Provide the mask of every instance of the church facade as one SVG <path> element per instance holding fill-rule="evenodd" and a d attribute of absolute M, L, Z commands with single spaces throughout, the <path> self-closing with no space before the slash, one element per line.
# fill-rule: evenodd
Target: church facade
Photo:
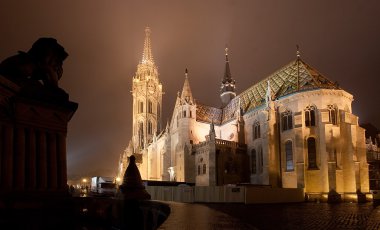
<path fill-rule="evenodd" d="M 194 100 L 187 69 L 185 73 L 182 92 L 178 94 L 170 122 L 163 128 L 161 121 L 163 87 L 158 78 L 158 72 L 152 56 L 149 27 L 147 28 L 142 60 L 133 79 L 132 93 L 133 99 L 133 136 L 128 146 L 120 156 L 118 177 L 122 177 L 128 163 L 128 157 L 132 155 L 136 156 L 141 175 L 144 180 L 173 181 L 194 183 L 198 186 L 214 186 L 230 184 L 255 184 L 286 188 L 303 188 L 307 194 L 320 194 L 335 191 L 341 194 L 369 191 L 368 166 L 366 158 L 365 130 L 358 125 L 358 117 L 352 113 L 353 96 L 325 77 L 307 63 L 302 60 L 298 51 L 296 59 L 239 94 L 235 90 L 235 81 L 232 77 L 229 64 L 227 48 L 225 58 L 225 70 L 220 92 L 222 107 L 215 107 L 202 104 Z"/>

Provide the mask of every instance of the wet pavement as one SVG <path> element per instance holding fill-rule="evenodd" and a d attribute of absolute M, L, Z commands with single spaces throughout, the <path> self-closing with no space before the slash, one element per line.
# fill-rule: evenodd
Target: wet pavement
<path fill-rule="evenodd" d="M 380 229 L 380 206 L 376 207 L 371 203 L 360 204 L 354 203 L 329 204 L 325 203 L 308 203 L 286 204 L 252 204 L 248 205 L 232 203 L 228 204 L 217 203 L 209 204 L 194 204 L 186 203 L 166 202 L 170 205 L 171 213 L 168 219 L 160 226 L 159 230 L 184 229 L 255 229 L 309 229 L 366 229 L 371 230 Z"/>

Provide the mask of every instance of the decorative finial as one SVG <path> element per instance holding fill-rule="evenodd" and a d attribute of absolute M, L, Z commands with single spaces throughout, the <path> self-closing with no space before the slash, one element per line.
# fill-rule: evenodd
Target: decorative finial
<path fill-rule="evenodd" d="M 225 51 L 226 61 L 228 61 L 228 48 L 226 46 Z"/>
<path fill-rule="evenodd" d="M 187 78 L 188 73 L 188 69 L 186 67 L 185 72 L 185 77 Z"/>
<path fill-rule="evenodd" d="M 301 58 L 300 57 L 299 45 L 297 43 L 296 47 L 297 51 L 296 52 L 297 59 Z"/>

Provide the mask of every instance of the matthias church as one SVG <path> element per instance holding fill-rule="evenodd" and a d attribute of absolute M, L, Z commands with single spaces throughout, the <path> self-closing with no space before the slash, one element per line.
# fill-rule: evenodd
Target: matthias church
<path fill-rule="evenodd" d="M 339 193 L 353 193 L 359 190 L 363 192 L 369 192 L 368 167 L 366 155 L 365 130 L 358 125 L 358 118 L 352 111 L 353 96 L 338 85 L 324 76 L 302 59 L 298 51 L 295 59 L 238 94 L 235 89 L 235 81 L 231 73 L 227 48 L 225 56 L 225 69 L 220 91 L 221 107 L 206 105 L 194 100 L 187 69 L 185 70 L 183 88 L 177 96 L 170 122 L 162 125 L 162 105 L 163 86 L 160 81 L 157 67 L 154 61 L 151 48 L 150 29 L 146 28 L 143 56 L 132 79 L 133 115 L 133 133 L 129 144 L 120 157 L 119 164 L 118 177 L 122 178 L 128 163 L 128 157 L 134 154 L 143 180 L 172 181 L 193 183 L 197 186 L 216 186 L 230 184 L 251 184 L 285 188 L 303 188 L 305 193 L 314 194 L 328 193 L 333 190 Z"/>

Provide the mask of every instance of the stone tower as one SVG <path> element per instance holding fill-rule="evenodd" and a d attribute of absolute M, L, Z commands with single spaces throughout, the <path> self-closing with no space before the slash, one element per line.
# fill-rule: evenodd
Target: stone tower
<path fill-rule="evenodd" d="M 235 80 L 233 79 L 232 78 L 229 65 L 228 54 L 228 48 L 225 49 L 226 52 L 225 57 L 226 61 L 225 66 L 225 71 L 221 86 L 221 93 L 220 95 L 222 103 L 222 107 L 224 107 L 236 96 L 235 87 Z"/>
<path fill-rule="evenodd" d="M 185 73 L 185 79 L 183 87 L 182 92 L 178 94 L 176 104 L 174 109 L 175 119 L 171 132 L 172 136 L 172 143 L 175 143 L 175 146 L 172 146 L 174 150 L 171 157 L 172 161 L 176 167 L 175 168 L 176 180 L 178 181 L 195 182 L 194 173 L 194 157 L 191 153 L 191 147 L 194 141 L 193 131 L 196 120 L 196 105 L 192 93 L 188 77 L 188 71 L 186 68 Z"/>
<path fill-rule="evenodd" d="M 136 153 L 143 149 L 146 145 L 152 141 L 154 135 L 161 130 L 161 125 L 162 91 L 162 85 L 159 80 L 157 67 L 154 62 L 151 47 L 150 35 L 151 33 L 149 26 L 145 30 L 145 38 L 142 61 L 138 64 L 136 73 L 133 79 L 132 89 L 133 101 L 133 135 L 132 139 L 134 151 Z"/>

